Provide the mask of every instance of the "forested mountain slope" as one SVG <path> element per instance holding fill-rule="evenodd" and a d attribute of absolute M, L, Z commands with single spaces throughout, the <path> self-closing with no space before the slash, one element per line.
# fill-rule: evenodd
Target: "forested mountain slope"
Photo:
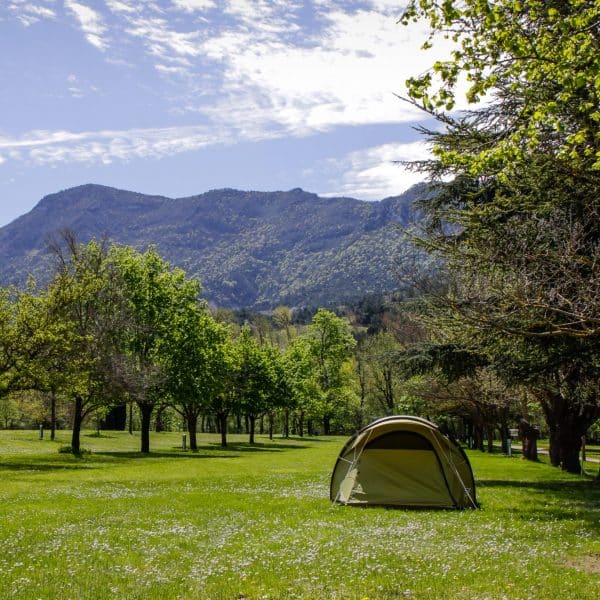
<path fill-rule="evenodd" d="M 398 249 L 403 243 L 399 226 L 409 222 L 412 202 L 421 188 L 413 188 L 404 194 L 377 202 L 367 202 L 349 198 L 325 198 L 297 189 L 285 192 L 248 192 L 229 189 L 215 190 L 196 196 L 176 199 L 142 194 L 89 184 L 45 196 L 32 211 L 0 229 L 0 282 L 23 284 L 30 272 L 42 282 L 49 272 L 48 238 L 66 228 L 73 230 L 81 241 L 107 236 L 113 241 L 143 249 L 154 243 L 165 258 L 201 280 L 207 298 L 217 305 L 231 307 L 267 308 L 281 304 L 296 306 L 346 301 L 369 294 L 389 291 L 398 287 L 395 271 Z"/>

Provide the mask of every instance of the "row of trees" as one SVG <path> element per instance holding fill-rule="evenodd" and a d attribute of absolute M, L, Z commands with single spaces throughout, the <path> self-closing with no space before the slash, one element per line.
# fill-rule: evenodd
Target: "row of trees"
<path fill-rule="evenodd" d="M 131 248 L 97 243 L 79 244 L 71 233 L 52 246 L 58 268 L 49 285 L 44 289 L 2 290 L 0 406 L 6 427 L 12 411 L 28 412 L 31 419 L 56 425 L 58 407 L 63 424 L 73 427 L 71 449 L 78 454 L 82 425 L 91 418 L 97 427 L 112 408 L 125 405 L 135 406 L 143 453 L 150 450 L 150 426 L 165 427 L 169 416 L 178 415 L 177 425 L 184 422 L 192 450 L 197 448 L 196 432 L 208 424 L 219 432 L 225 446 L 229 429 L 240 430 L 242 421 L 253 443 L 257 422 L 267 422 L 271 436 L 277 423 L 282 434 L 313 432 L 350 432 L 381 415 L 402 413 L 417 414 L 433 419 L 476 448 L 493 450 L 495 438 L 506 439 L 522 418 L 539 423 L 542 417 L 533 388 L 523 383 L 509 382 L 481 352 L 441 340 L 456 333 L 454 328 L 435 320 L 436 327 L 428 328 L 430 297 L 401 302 L 380 298 L 365 299 L 339 316 L 324 308 L 315 311 L 307 325 L 298 323 L 289 307 L 279 307 L 270 315 L 209 309 L 199 296 L 201 285 L 164 261 L 153 247 L 143 254 Z"/>
<path fill-rule="evenodd" d="M 166 404 L 178 412 L 186 423 L 192 450 L 197 447 L 196 434 L 200 415 L 213 415 L 217 421 L 225 446 L 230 415 L 243 415 L 249 424 L 250 442 L 254 441 L 255 422 L 266 414 L 271 420 L 275 411 L 297 411 L 301 418 L 319 418 L 327 434 L 331 429 L 331 420 L 351 393 L 346 369 L 355 342 L 347 321 L 324 309 L 317 312 L 303 334 L 292 337 L 289 323 L 286 349 L 256 335 L 250 326 L 236 327 L 220 321 L 200 298 L 200 283 L 171 267 L 152 247 L 142 254 L 134 249 L 92 241 L 82 246 L 71 233 L 67 233 L 52 248 L 58 267 L 49 285 L 40 291 L 31 284 L 28 290 L 3 289 L 0 293 L 0 379 L 2 392 L 34 389 L 50 398 L 51 423 L 55 423 L 57 398 L 68 404 L 72 422 L 72 452 L 80 453 L 80 434 L 84 419 L 102 409 L 127 402 L 136 404 L 141 419 L 141 451 L 149 452 L 149 434 L 153 413 Z"/>

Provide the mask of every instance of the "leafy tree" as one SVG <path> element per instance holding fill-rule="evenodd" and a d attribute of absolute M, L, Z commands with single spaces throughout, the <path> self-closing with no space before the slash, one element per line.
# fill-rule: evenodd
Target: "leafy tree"
<path fill-rule="evenodd" d="M 450 272 L 446 294 L 438 297 L 440 311 L 469 329 L 473 341 L 508 379 L 515 376 L 537 390 L 551 434 L 551 462 L 573 472 L 580 472 L 578 455 L 583 433 L 600 415 L 600 404 L 597 388 L 600 341 L 600 279 L 597 273 L 600 255 L 599 202 L 600 164 L 600 108 L 597 75 L 600 69 L 599 37 L 600 5 L 592 0 L 543 1 L 481 0 L 449 1 L 441 3 L 413 0 L 408 5 L 402 21 L 426 19 L 432 31 L 428 46 L 437 34 L 445 34 L 456 43 L 450 60 L 435 63 L 430 71 L 408 81 L 410 99 L 443 124 L 443 131 L 422 130 L 433 145 L 434 159 L 415 166 L 429 172 L 434 181 L 450 177 L 451 182 L 440 187 L 436 196 L 429 195 L 422 204 L 429 219 L 427 231 L 419 243 L 442 259 Z M 484 98 L 488 101 L 476 110 L 453 116 L 445 111 L 454 107 L 461 73 L 468 79 L 467 100 L 472 103 Z"/>
<path fill-rule="evenodd" d="M 220 400 L 224 394 L 231 363 L 227 347 L 228 331 L 226 327 L 216 322 L 205 308 L 194 304 L 190 304 L 174 315 L 169 324 L 170 325 L 160 349 L 161 363 L 164 369 L 166 384 L 173 406 L 185 419 L 189 434 L 190 450 L 197 450 L 197 440 L 196 435 L 198 418 L 202 412 L 206 412 Z"/>
<path fill-rule="evenodd" d="M 317 377 L 309 346 L 305 337 L 298 337 L 287 347 L 282 358 L 289 390 L 288 402 L 284 409 L 284 420 L 283 433 L 285 437 L 289 437 L 290 431 L 290 414 L 295 410 L 298 414 L 298 433 L 303 437 L 305 418 L 307 414 L 318 414 L 318 409 L 321 405 L 323 396 Z"/>
<path fill-rule="evenodd" d="M 197 281 L 187 279 L 183 270 L 173 268 L 160 256 L 155 248 L 151 247 L 143 254 L 130 247 L 115 248 L 111 254 L 117 271 L 126 305 L 122 332 L 122 352 L 115 366 L 118 373 L 120 385 L 138 405 L 141 417 L 141 452 L 148 453 L 150 449 L 149 436 L 152 413 L 156 406 L 165 399 L 166 392 L 166 374 L 161 359 L 160 350 L 180 315 L 196 304 L 200 286 Z"/>
<path fill-rule="evenodd" d="M 15 307 L 13 299 L 8 289 L 0 288 L 0 396 L 3 396 L 10 388 L 10 382 L 14 373 L 14 368 L 17 358 L 16 338 L 15 327 Z"/>
<path fill-rule="evenodd" d="M 292 401 L 292 395 L 291 382 L 288 376 L 284 355 L 279 349 L 273 346 L 267 346 L 263 349 L 267 362 L 270 367 L 271 380 L 267 392 L 267 408 L 266 410 L 269 422 L 269 438 L 273 439 L 274 421 L 274 416 L 277 411 L 283 410 L 284 414 L 289 411 Z"/>
<path fill-rule="evenodd" d="M 317 381 L 321 390 L 323 400 L 322 413 L 324 433 L 328 435 L 331 430 L 331 420 L 345 395 L 344 389 L 350 384 L 344 376 L 343 364 L 351 358 L 353 348 L 356 344 L 347 320 L 336 316 L 333 312 L 321 308 L 316 313 L 307 329 L 306 340 L 315 371 Z"/>
<path fill-rule="evenodd" d="M 508 439 L 510 424 L 516 420 L 518 408 L 518 391 L 508 386 L 489 368 L 480 368 L 473 375 L 449 381 L 439 373 L 416 379 L 409 384 L 411 393 L 426 401 L 427 413 L 444 417 L 449 415 L 460 417 L 467 426 L 469 436 L 473 441 L 473 447 L 483 450 L 486 440 L 488 452 L 493 452 L 493 443 L 497 430 L 503 443 Z"/>
<path fill-rule="evenodd" d="M 35 290 L 32 282 L 28 289 L 19 292 L 15 302 L 15 330 L 20 351 L 14 374 L 13 386 L 23 390 L 35 390 L 44 394 L 48 400 L 50 411 L 50 438 L 54 441 L 57 422 L 57 400 L 61 392 L 74 389 L 77 385 L 79 373 L 71 368 L 74 364 L 64 360 L 74 333 L 67 322 L 60 316 L 64 306 L 56 306 L 57 296 L 45 290 Z"/>
<path fill-rule="evenodd" d="M 386 415 L 395 415 L 398 397 L 401 392 L 399 388 L 399 382 L 398 355 L 404 348 L 391 333 L 382 330 L 369 338 L 364 349 L 364 354 L 369 376 L 369 386 L 380 410 Z"/>
<path fill-rule="evenodd" d="M 249 421 L 249 441 L 252 445 L 255 440 L 255 428 L 256 420 L 271 407 L 271 401 L 273 397 L 272 388 L 275 383 L 275 373 L 269 354 L 261 347 L 253 336 L 249 327 L 243 326 L 236 341 L 238 361 L 238 376 L 237 387 L 240 409 Z"/>
<path fill-rule="evenodd" d="M 227 371 L 222 380 L 222 388 L 220 393 L 212 396 L 211 402 L 209 406 L 209 412 L 215 415 L 218 423 L 218 427 L 221 437 L 221 447 L 227 447 L 228 420 L 231 414 L 240 411 L 240 396 L 239 391 L 241 384 L 240 358 L 237 352 L 233 340 L 228 336 L 225 340 L 223 348 L 223 357 L 227 367 Z"/>
<path fill-rule="evenodd" d="M 275 308 L 273 312 L 275 323 L 285 331 L 286 341 L 289 346 L 296 334 L 294 325 L 293 324 L 293 316 L 292 311 L 289 307 L 281 305 Z"/>
<path fill-rule="evenodd" d="M 405 24 L 422 19 L 430 26 L 430 35 L 424 47 L 430 47 L 441 34 L 455 43 L 451 58 L 436 62 L 430 70 L 408 81 L 410 97 L 428 111 L 449 110 L 454 107 L 461 77 L 467 76 L 466 99 L 473 104 L 486 97 L 494 102 L 483 113 L 485 120 L 477 122 L 480 115 L 471 115 L 463 124 L 480 134 L 480 146 L 468 141 L 464 146 L 436 150 L 446 167 L 452 167 L 454 172 L 475 175 L 502 174 L 502 181 L 508 181 L 521 164 L 536 155 L 552 157 L 559 168 L 572 166 L 582 174 L 600 171 L 600 107 L 597 74 L 600 70 L 599 39 L 600 8 L 595 0 L 448 0 L 440 3 L 427 0 L 409 0 L 401 20 Z"/>
<path fill-rule="evenodd" d="M 55 276 L 48 288 L 46 301 L 51 323 L 57 323 L 61 332 L 53 337 L 52 349 L 46 356 L 33 378 L 40 381 L 39 370 L 54 369 L 56 357 L 59 352 L 62 362 L 62 373 L 57 380 L 51 374 L 48 381 L 49 389 L 59 381 L 62 393 L 73 403 L 73 416 L 71 448 L 74 454 L 80 453 L 80 432 L 85 417 L 111 401 L 112 377 L 112 362 L 122 328 L 122 295 L 113 266 L 108 257 L 108 246 L 94 240 L 85 245 L 79 244 L 72 233 L 66 231 L 60 240 L 53 242 L 52 247 L 57 264 Z"/>

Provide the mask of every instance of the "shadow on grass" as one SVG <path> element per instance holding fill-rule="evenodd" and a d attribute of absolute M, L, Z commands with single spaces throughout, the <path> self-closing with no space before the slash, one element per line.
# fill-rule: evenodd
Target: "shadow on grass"
<path fill-rule="evenodd" d="M 139 451 L 102 451 L 94 452 L 93 456 L 96 462 L 101 462 L 103 458 L 107 461 L 114 462 L 119 459 L 135 460 L 142 459 L 164 458 L 185 459 L 203 459 L 226 458 L 235 458 L 240 455 L 234 454 L 205 454 L 198 451 L 152 451 L 149 453 L 143 453 Z"/>
<path fill-rule="evenodd" d="M 0 463 L 0 472 L 5 471 L 20 471 L 43 472 L 56 471 L 75 470 L 79 470 L 83 467 L 88 466 L 85 461 L 75 463 L 57 462 L 56 463 L 48 462 L 18 462 Z"/>
<path fill-rule="evenodd" d="M 92 456 L 109 456 L 115 458 L 139 459 L 142 458 L 196 458 L 200 459 L 217 458 L 232 458 L 239 457 L 245 454 L 260 453 L 264 452 L 268 453 L 281 452 L 293 449 L 302 449 L 308 447 L 299 445 L 283 444 L 272 445 L 259 443 L 254 444 L 235 442 L 223 447 L 218 443 L 199 445 L 196 450 L 183 450 L 178 446 L 166 451 L 152 451 L 146 454 L 138 451 L 95 451 Z"/>
<path fill-rule="evenodd" d="M 508 490 L 512 489 L 519 490 L 528 495 L 525 500 L 510 507 L 510 512 L 515 513 L 525 520 L 556 521 L 567 521 L 580 520 L 585 521 L 588 527 L 600 532 L 600 485 L 590 478 L 583 479 L 570 481 L 562 480 L 536 481 L 508 480 L 482 480 L 477 482 L 478 489 L 492 488 Z"/>
<path fill-rule="evenodd" d="M 558 492 L 573 491 L 579 491 L 586 489 L 592 492 L 596 491 L 600 499 L 600 486 L 594 480 L 587 478 L 578 480 L 555 480 L 541 481 L 511 480 L 505 479 L 497 480 L 485 479 L 476 481 L 479 487 L 511 487 L 536 489 L 546 491 L 554 491 Z"/>
<path fill-rule="evenodd" d="M 198 446 L 198 450 L 219 450 L 227 452 L 230 451 L 247 453 L 262 452 L 283 452 L 287 450 L 305 449 L 309 446 L 298 444 L 281 443 L 271 442 L 265 443 L 257 442 L 253 444 L 246 442 L 239 442 L 228 442 L 227 446 L 223 447 L 217 442 L 201 445 Z"/>

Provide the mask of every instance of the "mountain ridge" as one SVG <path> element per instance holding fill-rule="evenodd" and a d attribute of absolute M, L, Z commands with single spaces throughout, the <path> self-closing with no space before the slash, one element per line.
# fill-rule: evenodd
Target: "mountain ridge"
<path fill-rule="evenodd" d="M 412 201 L 425 189 L 421 184 L 400 195 L 372 202 L 343 197 L 325 197 L 297 188 L 287 191 L 263 192 L 223 188 L 180 198 L 152 195 L 95 184 L 85 184 L 45 196 L 31 211 L 0 229 L 0 283 L 22 285 L 30 272 L 43 283 L 51 267 L 47 247 L 48 238 L 62 229 L 72 229 L 82 242 L 105 236 L 118 244 L 128 244 L 143 250 L 153 243 L 165 258 L 202 282 L 206 297 L 217 305 L 234 308 L 265 309 L 282 303 L 297 306 L 346 301 L 372 293 L 384 293 L 399 287 L 393 273 L 397 250 L 404 244 L 398 225 L 406 225 L 412 217 Z"/>

